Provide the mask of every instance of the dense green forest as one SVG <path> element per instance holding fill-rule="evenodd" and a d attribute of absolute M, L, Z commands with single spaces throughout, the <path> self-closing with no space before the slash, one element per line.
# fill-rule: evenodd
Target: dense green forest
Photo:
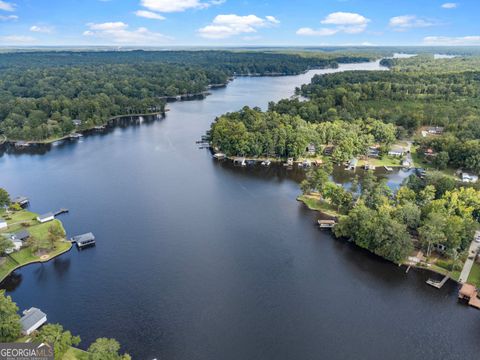
<path fill-rule="evenodd" d="M 362 133 L 357 130 L 359 124 L 367 124 L 378 121 L 394 126 L 397 138 L 415 138 L 424 150 L 430 149 L 437 153 L 442 153 L 442 165 L 466 169 L 480 174 L 480 67 L 480 57 L 437 59 L 427 55 L 406 59 L 393 59 L 391 64 L 393 71 L 354 71 L 314 76 L 309 84 L 303 85 L 296 93 L 308 99 L 305 101 L 299 98 L 282 100 L 276 103 L 270 103 L 266 114 L 259 114 L 255 116 L 270 119 L 276 114 L 298 118 L 308 123 L 308 128 L 314 128 L 312 124 L 343 123 L 344 132 L 357 134 L 349 137 L 353 145 Z M 242 114 L 228 114 L 227 118 L 221 116 L 212 127 L 212 141 L 217 145 L 228 143 L 228 136 L 219 140 L 217 128 L 226 126 L 227 120 L 236 121 L 242 118 Z M 302 127 L 294 127 L 289 137 L 301 143 L 318 142 Z M 263 136 L 264 128 L 248 128 L 248 123 L 242 120 L 250 133 L 249 137 L 259 143 L 268 141 L 269 135 Z M 423 126 L 436 126 L 444 128 L 444 135 L 421 137 L 419 130 Z M 365 147 L 343 146 L 338 151 L 351 155 L 363 154 Z M 256 146 L 227 149 L 250 155 L 258 155 Z M 339 140 L 317 137 L 324 144 L 339 145 Z M 276 155 L 297 156 L 297 151 L 280 152 L 276 151 Z M 393 141 L 374 140 L 381 145 L 390 145 Z M 338 156 L 336 160 L 344 160 L 347 156 Z M 354 149 L 349 151 L 344 148 Z"/>
<path fill-rule="evenodd" d="M 82 128 L 86 128 L 105 123 L 107 119 L 115 115 L 161 112 L 165 105 L 164 97 L 198 93 L 206 90 L 208 85 L 226 83 L 229 78 L 236 75 L 278 75 L 297 74 L 312 68 L 335 67 L 341 62 L 365 61 L 370 58 L 364 56 L 324 55 L 285 54 L 261 52 L 197 51 L 133 51 L 61 52 L 35 52 L 21 53 L 17 52 L 0 54 L 0 129 L 9 139 L 40 140 L 62 137 L 74 130 L 73 119 L 83 120 Z"/>
<path fill-rule="evenodd" d="M 480 216 L 480 192 L 470 187 L 458 187 L 454 179 L 437 172 L 428 173 L 423 179 L 412 174 L 400 189 L 394 194 L 384 179 L 380 180 L 371 172 L 367 172 L 361 181 L 355 178 L 349 190 L 329 180 L 332 167 L 328 164 L 322 167 L 310 169 L 301 185 L 304 195 L 314 192 L 320 195 L 320 201 L 326 201 L 336 207 L 341 215 L 334 231 L 336 236 L 350 239 L 358 245 L 396 263 L 402 263 L 411 253 L 414 248 L 422 249 L 428 257 L 435 247 L 442 246 L 445 256 L 450 260 L 443 264 L 447 270 L 458 270 L 461 265 L 460 258 L 463 257 L 471 242 Z"/>
<path fill-rule="evenodd" d="M 370 119 L 348 122 L 337 119 L 333 121 L 315 123 L 308 121 L 297 115 L 281 114 L 274 111 L 263 112 L 257 108 L 252 109 L 245 106 L 241 111 L 227 114 L 218 118 L 212 126 L 210 133 L 212 145 L 219 148 L 228 155 L 276 156 L 297 158 L 303 155 L 310 143 L 319 148 L 323 144 L 336 145 L 331 157 L 337 162 L 342 162 L 350 159 L 354 156 L 367 153 L 369 146 L 379 143 L 387 147 L 396 140 L 396 129 L 394 125 L 384 123 L 378 120 Z"/>

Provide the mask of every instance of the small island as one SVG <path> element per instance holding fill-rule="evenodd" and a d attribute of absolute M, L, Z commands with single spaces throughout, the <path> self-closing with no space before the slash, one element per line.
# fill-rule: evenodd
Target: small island
<path fill-rule="evenodd" d="M 48 261 L 70 250 L 73 244 L 66 239 L 66 233 L 61 221 L 54 219 L 42 223 L 38 220 L 39 215 L 33 212 L 26 210 L 16 203 L 10 204 L 5 208 L 5 202 L 10 203 L 4 200 L 2 208 L 0 211 L 0 282 L 10 275 L 13 271 L 29 264 Z M 7 199 L 5 190 L 0 189 L 4 199 Z"/>

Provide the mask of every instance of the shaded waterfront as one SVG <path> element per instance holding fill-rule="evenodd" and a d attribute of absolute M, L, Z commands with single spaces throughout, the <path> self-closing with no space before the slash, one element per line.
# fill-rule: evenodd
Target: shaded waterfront
<path fill-rule="evenodd" d="M 59 322 L 83 338 L 83 347 L 99 336 L 116 337 L 136 359 L 395 359 L 474 359 L 479 352 L 480 316 L 478 311 L 456 303 L 456 286 L 450 282 L 440 291 L 423 283 L 429 275 L 397 267 L 347 243 L 334 239 L 314 226 L 317 215 L 295 201 L 302 170 L 288 171 L 280 167 L 234 168 L 231 164 L 214 161 L 207 150 L 198 150 L 196 143 L 215 117 L 225 112 L 238 110 L 245 105 L 266 107 L 267 102 L 291 95 L 294 88 L 309 80 L 311 73 L 295 77 L 263 78 L 240 78 L 201 101 L 171 103 L 166 117 L 133 126 L 116 127 L 107 134 L 97 134 L 55 145 L 40 154 L 6 152 L 0 159 L 0 184 L 15 195 L 24 194 L 30 196 L 32 210 L 39 212 L 65 207 L 72 211 L 61 219 L 70 236 L 93 230 L 97 238 L 97 246 L 80 252 L 75 250 L 47 264 L 31 266 L 18 271 L 3 285 L 21 308 L 36 306 L 47 312 L 50 322 Z M 334 181 L 343 182 L 350 180 L 340 172 L 334 174 Z M 404 174 L 390 175 L 392 186 L 400 182 Z"/>

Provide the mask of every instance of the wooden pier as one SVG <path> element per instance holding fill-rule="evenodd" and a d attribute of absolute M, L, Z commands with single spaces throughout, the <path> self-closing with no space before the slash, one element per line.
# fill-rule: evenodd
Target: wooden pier
<path fill-rule="evenodd" d="M 69 210 L 65 208 L 61 208 L 63 209 L 60 209 L 52 214 L 54 214 L 54 216 L 57 216 L 64 213 L 68 213 L 69 211 Z"/>
<path fill-rule="evenodd" d="M 440 281 L 431 279 L 428 279 L 426 282 L 426 283 L 438 289 L 442 288 L 443 286 L 448 280 L 450 278 L 448 274 Z"/>
<path fill-rule="evenodd" d="M 478 291 L 474 285 L 466 283 L 464 283 L 461 288 L 458 296 L 459 300 L 466 302 L 469 305 L 478 309 L 480 309 L 480 299 L 478 296 Z"/>

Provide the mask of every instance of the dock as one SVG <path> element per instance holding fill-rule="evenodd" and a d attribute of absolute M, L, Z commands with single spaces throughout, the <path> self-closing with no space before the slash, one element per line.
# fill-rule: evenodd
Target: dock
<path fill-rule="evenodd" d="M 465 302 L 469 305 L 478 309 L 480 309 L 480 299 L 478 296 L 478 290 L 475 286 L 471 284 L 467 283 L 463 284 L 459 292 L 459 293 L 458 297 L 460 301 L 464 301 Z"/>
<path fill-rule="evenodd" d="M 336 225 L 336 221 L 334 220 L 318 220 L 318 224 L 320 228 L 332 228 Z"/>
<path fill-rule="evenodd" d="M 388 166 L 384 166 L 384 168 L 385 170 L 390 172 L 393 171 L 393 168 Z"/>
<path fill-rule="evenodd" d="M 55 212 L 53 212 L 54 216 L 56 216 L 60 215 L 64 213 L 68 213 L 69 211 L 68 209 L 64 208 L 62 208 Z"/>
<path fill-rule="evenodd" d="M 450 278 L 448 274 L 440 281 L 431 279 L 428 279 L 426 282 L 426 283 L 438 289 L 442 288 L 443 286 L 449 279 Z"/>
<path fill-rule="evenodd" d="M 71 241 L 76 243 L 78 248 L 82 248 L 95 245 L 95 236 L 90 232 L 88 233 L 87 233 L 75 236 L 70 239 Z"/>

